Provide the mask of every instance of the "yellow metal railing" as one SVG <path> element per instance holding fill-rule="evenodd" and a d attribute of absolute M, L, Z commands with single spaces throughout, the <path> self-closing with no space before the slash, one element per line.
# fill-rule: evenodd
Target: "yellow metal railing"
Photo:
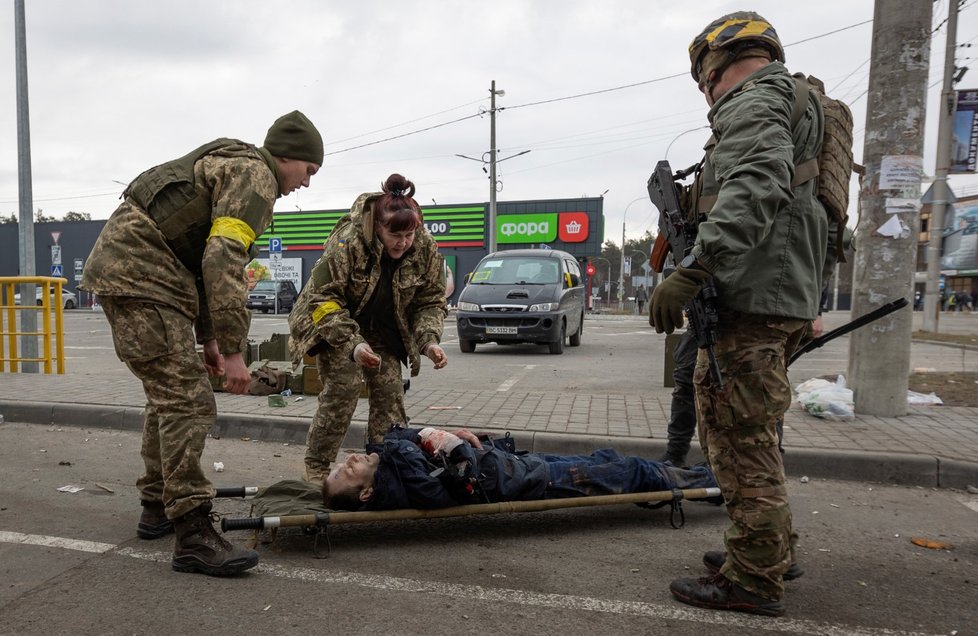
<path fill-rule="evenodd" d="M 56 372 L 64 375 L 64 351 L 62 286 L 68 281 L 64 278 L 44 277 L 0 277 L 0 372 L 6 371 L 8 362 L 12 373 L 18 372 L 18 363 L 29 362 L 43 362 L 44 373 L 52 374 L 52 362 L 56 363 Z M 43 356 L 35 358 L 19 357 L 17 343 L 18 336 L 41 337 L 43 345 Z M 37 311 L 41 314 L 41 327 L 39 331 L 25 332 L 17 330 L 17 322 L 18 312 Z M 14 303 L 18 285 L 33 283 L 41 289 L 39 305 L 36 299 L 21 299 L 20 304 Z M 54 331 L 52 332 L 51 323 L 52 313 L 54 317 Z M 54 340 L 54 351 L 52 354 L 52 335 Z"/>

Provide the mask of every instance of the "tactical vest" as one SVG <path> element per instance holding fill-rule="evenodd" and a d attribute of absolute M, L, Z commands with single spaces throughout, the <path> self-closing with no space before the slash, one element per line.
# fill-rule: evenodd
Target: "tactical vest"
<path fill-rule="evenodd" d="M 197 161 L 219 149 L 231 146 L 244 146 L 256 153 L 255 146 L 233 139 L 221 138 L 202 146 L 181 157 L 146 170 L 130 183 L 123 195 L 131 198 L 150 215 L 166 239 L 167 243 L 184 266 L 198 277 L 202 274 L 202 259 L 212 224 L 211 215 L 212 202 L 209 190 L 198 190 L 195 186 L 194 167 Z"/>

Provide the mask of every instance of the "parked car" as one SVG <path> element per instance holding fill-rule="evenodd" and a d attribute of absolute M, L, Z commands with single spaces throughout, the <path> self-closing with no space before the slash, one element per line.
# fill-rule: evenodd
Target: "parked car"
<path fill-rule="evenodd" d="M 547 344 L 551 354 L 563 354 L 565 339 L 573 348 L 581 344 L 585 306 L 585 290 L 579 264 L 573 256 L 563 251 L 540 249 L 518 249 L 491 253 L 483 258 L 473 272 L 466 277 L 466 285 L 458 299 L 457 326 L 460 350 L 464 353 L 473 353 L 478 343 L 494 342 L 502 344 L 519 343 Z"/>
<path fill-rule="evenodd" d="M 290 280 L 270 280 L 266 279 L 257 281 L 248 294 L 246 302 L 246 308 L 259 310 L 263 313 L 278 312 L 290 313 L 298 295 L 295 284 Z M 276 295 L 277 297 L 277 308 L 276 312 Z"/>
<path fill-rule="evenodd" d="M 74 309 L 78 303 L 75 292 L 62 288 L 61 291 L 61 302 L 64 309 Z M 35 285 L 35 294 L 36 306 L 42 306 L 42 300 L 43 286 L 39 285 Z M 21 294 L 19 292 L 14 295 L 15 305 L 20 305 Z M 49 287 L 52 298 L 55 290 L 54 286 Z"/>

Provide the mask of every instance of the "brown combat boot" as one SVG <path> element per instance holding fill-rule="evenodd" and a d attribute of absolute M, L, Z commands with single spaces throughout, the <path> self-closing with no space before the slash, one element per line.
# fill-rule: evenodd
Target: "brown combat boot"
<path fill-rule="evenodd" d="M 720 574 L 714 574 L 710 576 L 697 579 L 686 578 L 673 580 L 670 586 L 670 591 L 675 598 L 681 602 L 702 608 L 737 611 L 777 617 L 783 615 L 785 611 L 783 603 L 779 600 L 766 599 L 741 587 Z"/>
<path fill-rule="evenodd" d="M 158 539 L 174 531 L 173 523 L 165 515 L 164 505 L 160 502 L 142 501 L 142 512 L 137 527 L 137 536 L 142 539 L 151 540 Z"/>
<path fill-rule="evenodd" d="M 725 551 L 707 551 L 703 556 L 703 562 L 707 569 L 712 573 L 718 572 L 725 562 L 727 554 Z M 804 572 L 796 562 L 792 562 L 789 568 L 783 575 L 783 581 L 789 581 L 794 580 L 803 576 Z"/>
<path fill-rule="evenodd" d="M 226 576 L 240 573 L 257 565 L 259 558 L 256 551 L 235 546 L 223 538 L 214 528 L 209 514 L 213 506 L 209 501 L 173 521 L 176 537 L 171 567 L 177 572 L 199 572 L 214 576 Z"/>

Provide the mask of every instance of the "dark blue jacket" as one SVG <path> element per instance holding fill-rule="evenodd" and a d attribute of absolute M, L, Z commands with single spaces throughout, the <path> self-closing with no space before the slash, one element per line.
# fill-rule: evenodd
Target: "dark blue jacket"
<path fill-rule="evenodd" d="M 475 449 L 464 442 L 452 459 L 466 459 L 470 464 L 464 476 L 458 476 L 446 469 L 436 476 L 431 474 L 443 466 L 441 462 L 425 453 L 418 444 L 418 429 L 406 429 L 395 427 L 387 434 L 382 444 L 372 444 L 367 447 L 367 452 L 377 452 L 381 458 L 375 477 L 374 494 L 363 508 L 369 510 L 386 510 L 406 508 L 434 509 L 466 504 L 505 501 L 542 499 L 548 483 L 548 466 L 543 459 L 535 455 L 518 455 L 488 445 L 482 450 Z M 465 476 L 471 477 L 474 481 L 466 480 Z"/>

